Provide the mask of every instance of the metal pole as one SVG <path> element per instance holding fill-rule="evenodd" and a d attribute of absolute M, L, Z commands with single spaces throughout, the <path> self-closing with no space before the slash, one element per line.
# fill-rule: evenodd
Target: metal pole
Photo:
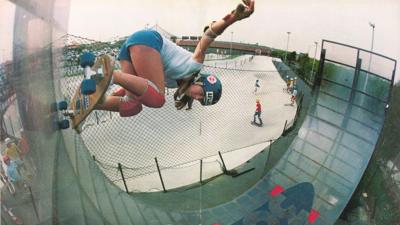
<path fill-rule="evenodd" d="M 319 87 L 322 81 L 322 73 L 324 66 L 326 51 L 323 47 L 323 41 L 321 47 L 320 62 L 318 66 L 318 70 L 317 70 L 313 85 L 313 91 L 315 90 L 318 85 Z"/>
<path fill-rule="evenodd" d="M 118 163 L 118 168 L 121 174 L 121 175 L 124 185 L 126 192 L 127 193 L 129 193 L 126 183 L 126 182 L 123 172 L 122 168 L 122 164 L 120 163 Z"/>
<path fill-rule="evenodd" d="M 268 149 L 267 159 L 266 163 L 269 164 L 269 160 L 272 148 L 272 140 L 270 140 L 269 151 Z"/>
<path fill-rule="evenodd" d="M 292 32 L 287 32 L 288 36 L 287 41 L 287 46 L 285 54 L 284 63 L 286 60 L 288 50 L 289 42 L 290 33 Z"/>
<path fill-rule="evenodd" d="M 200 183 L 202 183 L 202 170 L 203 166 L 202 159 L 200 161 Z"/>
<path fill-rule="evenodd" d="M 371 62 L 372 58 L 372 53 L 371 54 L 370 52 L 369 65 L 368 63 L 368 68 L 365 81 L 363 89 L 363 91 L 366 91 L 366 87 L 368 82 L 369 75 Z M 374 34 L 375 24 L 370 22 L 369 23 L 369 24 L 372 28 L 372 35 L 371 46 L 371 50 L 370 50 L 371 52 L 373 51 L 374 39 Z"/>
<path fill-rule="evenodd" d="M 313 75 L 314 69 L 315 59 L 316 61 L 317 48 L 318 42 L 314 42 L 316 46 L 315 49 L 314 59 L 313 60 L 311 74 L 311 78 L 315 77 Z"/>
<path fill-rule="evenodd" d="M 286 131 L 286 129 L 287 123 L 288 121 L 286 119 L 284 127 L 282 134 L 283 137 Z"/>
<path fill-rule="evenodd" d="M 97 111 L 95 112 L 96 122 L 98 126 L 99 124 L 99 117 Z"/>
<path fill-rule="evenodd" d="M 158 162 L 157 157 L 155 157 L 155 160 L 157 168 L 161 182 L 163 189 L 164 192 L 166 192 L 165 186 L 163 181 L 161 173 Z"/>
<path fill-rule="evenodd" d="M 232 56 L 232 48 L 233 36 L 233 32 L 231 32 L 231 37 L 230 50 L 230 56 Z"/>
<path fill-rule="evenodd" d="M 224 173 L 228 172 L 227 171 L 224 161 L 222 155 L 220 151 L 218 151 L 218 153 L 222 162 L 222 164 L 223 168 L 222 168 Z"/>

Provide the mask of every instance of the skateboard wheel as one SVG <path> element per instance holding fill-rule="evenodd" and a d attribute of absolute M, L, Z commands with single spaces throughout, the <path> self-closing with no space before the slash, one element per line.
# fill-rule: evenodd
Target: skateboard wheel
<path fill-rule="evenodd" d="M 88 66 L 91 67 L 94 65 L 95 61 L 95 57 L 93 53 L 89 52 L 83 52 L 85 53 L 81 54 L 79 60 L 80 66 L 84 68 Z"/>
<path fill-rule="evenodd" d="M 66 110 L 68 107 L 68 103 L 64 100 L 59 102 L 58 103 L 58 110 Z"/>
<path fill-rule="evenodd" d="M 96 90 L 96 81 L 93 79 L 86 79 L 82 81 L 81 88 L 81 93 L 85 95 L 89 95 L 94 93 Z"/>
<path fill-rule="evenodd" d="M 59 128 L 62 129 L 68 129 L 70 125 L 69 122 L 69 120 L 65 119 L 63 121 L 62 119 L 59 123 Z"/>

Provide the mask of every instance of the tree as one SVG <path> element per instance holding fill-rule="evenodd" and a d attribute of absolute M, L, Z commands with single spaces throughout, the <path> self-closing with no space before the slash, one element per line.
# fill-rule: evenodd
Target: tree
<path fill-rule="evenodd" d="M 287 61 L 290 63 L 288 64 L 292 64 L 296 59 L 296 52 L 294 51 L 292 52 L 291 53 L 287 55 Z"/>

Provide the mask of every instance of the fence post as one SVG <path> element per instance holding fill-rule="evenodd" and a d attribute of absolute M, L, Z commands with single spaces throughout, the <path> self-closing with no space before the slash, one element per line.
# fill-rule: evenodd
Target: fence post
<path fill-rule="evenodd" d="M 287 123 L 288 121 L 286 119 L 284 127 L 282 134 L 283 137 L 286 130 Z"/>
<path fill-rule="evenodd" d="M 272 138 L 270 141 L 269 139 L 270 143 L 269 149 L 271 152 L 272 148 L 272 140 L 273 142 Z"/>
<path fill-rule="evenodd" d="M 202 185 L 202 158 L 200 161 L 200 182 Z"/>
<path fill-rule="evenodd" d="M 320 61 L 316 75 L 314 79 L 313 90 L 315 90 L 317 86 L 320 86 L 322 79 L 322 75 L 324 66 L 326 51 L 327 50 L 323 49 L 321 50 Z"/>
<path fill-rule="evenodd" d="M 118 168 L 121 174 L 121 175 L 124 185 L 126 192 L 127 193 L 129 193 L 126 183 L 126 181 L 122 170 L 122 166 L 121 163 L 118 163 Z"/>
<path fill-rule="evenodd" d="M 163 181 L 161 173 L 158 162 L 157 157 L 155 157 L 155 160 L 157 168 L 161 182 L 163 189 L 164 192 L 166 192 L 165 186 Z"/>
<path fill-rule="evenodd" d="M 98 126 L 99 124 L 99 119 L 97 111 L 95 111 L 96 122 Z"/>
<path fill-rule="evenodd" d="M 222 162 L 223 166 L 223 168 L 222 168 L 224 173 L 228 172 L 227 171 L 224 161 L 222 155 L 220 151 L 218 151 L 218 153 Z"/>
<path fill-rule="evenodd" d="M 272 138 L 270 141 L 269 151 L 268 151 L 266 164 L 270 163 L 269 162 L 269 160 L 272 148 Z"/>

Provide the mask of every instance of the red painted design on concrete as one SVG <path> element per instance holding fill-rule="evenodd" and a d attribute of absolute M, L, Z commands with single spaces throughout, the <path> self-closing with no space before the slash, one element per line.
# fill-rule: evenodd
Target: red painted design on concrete
<path fill-rule="evenodd" d="M 321 214 L 317 211 L 313 209 L 312 208 L 309 214 L 308 220 L 310 224 L 314 223 L 316 220 L 320 215 Z"/>
<path fill-rule="evenodd" d="M 282 186 L 278 185 L 276 185 L 273 189 L 269 194 L 270 194 L 270 196 L 274 197 L 278 195 L 283 192 L 284 192 L 284 188 Z"/>

